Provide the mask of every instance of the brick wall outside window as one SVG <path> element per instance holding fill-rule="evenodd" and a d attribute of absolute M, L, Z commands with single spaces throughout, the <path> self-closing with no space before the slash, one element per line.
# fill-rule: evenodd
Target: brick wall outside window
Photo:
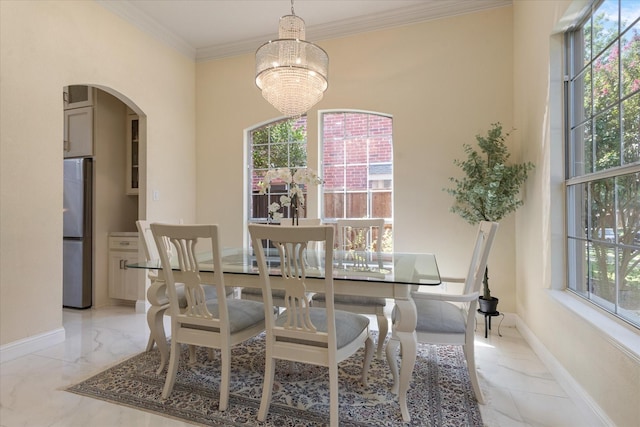
<path fill-rule="evenodd" d="M 323 191 L 323 217 L 329 220 L 337 218 L 384 217 L 391 221 L 392 215 L 392 118 L 385 116 L 368 113 L 340 112 L 323 114 L 322 168 L 321 175 L 324 180 Z"/>

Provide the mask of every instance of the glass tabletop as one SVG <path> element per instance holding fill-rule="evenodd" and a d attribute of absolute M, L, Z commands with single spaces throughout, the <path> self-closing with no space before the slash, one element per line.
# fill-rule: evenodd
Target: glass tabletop
<path fill-rule="evenodd" d="M 379 258 L 375 253 L 362 254 L 340 251 L 334 251 L 333 270 L 333 277 L 337 280 L 368 281 L 387 282 L 391 284 L 424 285 L 439 285 L 441 281 L 435 255 L 427 253 L 382 253 Z M 252 249 L 224 248 L 222 256 L 222 266 L 224 274 L 240 274 L 259 275 L 256 256 Z M 306 250 L 305 269 L 307 277 L 324 277 L 324 251 Z M 267 251 L 267 263 L 272 275 L 280 275 L 279 260 L 277 254 Z M 213 265 L 211 255 L 203 252 L 199 257 L 200 270 L 204 272 L 213 272 Z M 151 261 L 127 264 L 127 268 L 156 269 L 162 269 L 159 259 Z"/>

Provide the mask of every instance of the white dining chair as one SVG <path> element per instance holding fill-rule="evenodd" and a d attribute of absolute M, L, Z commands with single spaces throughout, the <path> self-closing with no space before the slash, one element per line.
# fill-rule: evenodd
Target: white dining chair
<path fill-rule="evenodd" d="M 263 298 L 262 289 L 258 288 L 246 287 L 241 290 L 241 298 L 256 301 L 263 302 Z M 284 306 L 284 291 L 280 290 L 273 290 L 272 298 L 274 306 L 278 309 Z M 316 226 L 321 224 L 321 220 L 318 218 L 299 218 L 297 226 Z M 292 218 L 282 218 L 280 221 L 280 226 L 294 226 Z M 312 247 L 316 250 L 316 245 Z"/>
<path fill-rule="evenodd" d="M 160 374 L 167 362 L 169 353 L 163 319 L 163 315 L 168 314 L 169 302 L 165 286 L 151 286 L 147 291 L 147 299 L 151 305 L 147 311 L 147 322 L 149 327 L 150 333 L 146 349 L 147 352 L 152 350 L 155 344 L 158 348 L 161 356 L 161 360 L 158 368 L 157 373 Z M 136 224 L 142 244 L 144 250 L 145 258 L 147 262 L 160 260 L 158 252 L 150 226 L 150 222 L 143 220 L 137 220 Z M 158 285 L 164 282 L 159 278 L 157 270 L 148 270 L 148 277 L 152 285 Z"/>
<path fill-rule="evenodd" d="M 150 286 L 147 290 L 147 299 L 150 303 L 150 307 L 147 311 L 147 321 L 150 332 L 146 350 L 147 352 L 152 350 L 155 344 L 159 349 L 161 358 L 157 373 L 160 374 L 167 362 L 169 355 L 169 351 L 163 318 L 164 316 L 169 314 L 169 299 L 167 293 L 166 286 Z M 157 247 L 154 240 L 149 221 L 143 220 L 137 220 L 136 224 L 142 244 L 147 262 L 160 260 Z M 187 305 L 183 284 L 176 285 L 179 306 L 183 311 Z M 206 300 L 215 300 L 217 295 L 215 286 L 205 285 L 204 287 Z M 163 281 L 158 275 L 157 270 L 148 270 L 148 274 L 151 284 L 161 285 Z M 171 245 L 165 245 L 169 252 L 169 258 L 172 258 Z M 195 348 L 191 347 L 191 358 L 195 358 Z M 233 289 L 228 289 L 227 294 L 233 293 Z"/>
<path fill-rule="evenodd" d="M 479 403 L 484 403 L 484 398 L 480 388 L 476 371 L 474 351 L 475 327 L 476 314 L 480 292 L 490 250 L 498 227 L 498 223 L 483 221 L 479 225 L 468 271 L 461 294 L 452 294 L 412 291 L 412 296 L 416 306 L 417 316 L 416 334 L 418 343 L 442 345 L 461 345 L 464 351 L 468 371 L 476 398 Z M 387 359 L 394 379 L 393 391 L 397 390 L 398 378 L 398 368 L 393 356 L 399 344 L 393 333 L 386 350 Z M 392 321 L 396 320 L 396 314 L 395 309 L 392 313 Z"/>
<path fill-rule="evenodd" d="M 321 219 L 319 218 L 300 218 L 299 217 L 297 226 L 314 226 L 321 225 Z M 291 218 L 282 218 L 280 221 L 280 225 L 283 226 L 294 226 L 293 223 L 293 219 Z"/>
<path fill-rule="evenodd" d="M 384 219 L 338 219 L 336 228 L 338 245 L 337 258 L 338 268 L 366 269 L 373 264 L 378 268 L 382 268 L 382 239 L 384 232 Z M 379 331 L 376 355 L 381 358 L 384 344 L 389 328 L 389 324 L 385 310 L 387 305 L 387 299 L 367 296 L 335 295 L 335 308 L 361 314 L 368 314 L 376 316 Z M 325 306 L 325 295 L 321 293 L 316 293 L 312 299 L 312 305 L 317 306 Z"/>
<path fill-rule="evenodd" d="M 169 366 L 162 394 L 163 399 L 167 399 L 173 390 L 181 352 L 181 344 L 186 344 L 219 349 L 221 360 L 221 376 L 219 410 L 224 411 L 228 408 L 231 362 L 231 348 L 263 332 L 265 327 L 265 312 L 264 305 L 258 302 L 231 298 L 220 298 L 207 302 L 202 279 L 205 275 L 201 274 L 197 251 L 210 250 L 213 264 L 213 281 L 219 295 L 226 295 L 222 263 L 222 254 L 218 225 L 173 225 L 153 223 L 151 227 L 161 260 L 168 293 L 171 316 L 171 345 Z M 187 306 L 183 311 L 179 308 L 176 283 L 183 283 Z M 168 255 L 169 245 L 175 253 L 176 265 L 174 266 Z"/>
<path fill-rule="evenodd" d="M 330 426 L 337 426 L 339 419 L 338 390 L 338 363 L 351 356 L 364 345 L 365 351 L 361 380 L 366 386 L 369 366 L 373 355 L 373 343 L 369 333 L 369 319 L 365 316 L 334 309 L 333 298 L 334 292 L 333 273 L 333 244 L 334 230 L 332 226 L 276 227 L 266 225 L 250 224 L 249 229 L 253 248 L 257 257 L 261 283 L 265 296 L 266 342 L 266 361 L 262 397 L 257 419 L 264 423 L 270 406 L 277 359 L 314 364 L 329 367 L 330 405 Z M 324 261 L 324 292 L 326 296 L 326 308 L 311 307 L 306 282 L 305 251 L 309 242 L 323 242 L 325 254 Z M 281 282 L 285 292 L 285 310 L 278 315 L 268 308 L 272 305 L 272 281 Z M 271 277 L 267 266 L 264 246 L 269 242 L 276 248 L 280 262 L 280 276 Z"/>

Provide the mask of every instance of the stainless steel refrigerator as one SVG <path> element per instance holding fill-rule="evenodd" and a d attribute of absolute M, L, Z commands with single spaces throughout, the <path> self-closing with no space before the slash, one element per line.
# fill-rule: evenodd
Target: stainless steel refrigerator
<path fill-rule="evenodd" d="M 92 252 L 92 242 L 93 168 L 93 160 L 89 158 L 64 159 L 63 224 L 63 306 L 75 308 L 89 308 L 92 304 L 93 267 Z"/>

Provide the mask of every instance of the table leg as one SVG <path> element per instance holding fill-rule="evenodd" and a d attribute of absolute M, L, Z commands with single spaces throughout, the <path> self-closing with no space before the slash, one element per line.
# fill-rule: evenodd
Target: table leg
<path fill-rule="evenodd" d="M 149 342 L 155 341 L 161 356 L 161 360 L 157 372 L 159 375 L 168 361 L 169 351 L 164 327 L 163 318 L 169 306 L 166 296 L 166 285 L 163 281 L 155 280 L 151 285 L 147 291 L 147 298 L 151 305 L 147 313 L 147 320 L 150 332 L 150 337 Z M 150 350 L 149 345 L 147 351 Z"/>
<path fill-rule="evenodd" d="M 399 375 L 397 363 L 396 356 L 400 343 L 398 339 L 395 335 L 395 333 L 392 328 L 392 334 L 386 346 L 386 354 L 387 362 L 391 372 L 393 380 L 393 383 L 391 388 L 391 392 L 398 395 L 398 390 L 399 380 L 398 382 Z"/>
<path fill-rule="evenodd" d="M 407 393 L 415 364 L 417 347 L 417 337 L 415 331 L 417 316 L 415 304 L 410 297 L 406 299 L 396 299 L 395 316 L 391 338 L 387 346 L 386 355 L 394 379 L 394 383 L 392 387 L 392 392 L 398 394 L 398 399 L 403 419 L 405 422 L 409 422 L 411 418 L 407 406 Z M 397 370 L 397 363 L 394 356 L 399 343 L 401 354 L 400 371 L 399 376 Z"/>

